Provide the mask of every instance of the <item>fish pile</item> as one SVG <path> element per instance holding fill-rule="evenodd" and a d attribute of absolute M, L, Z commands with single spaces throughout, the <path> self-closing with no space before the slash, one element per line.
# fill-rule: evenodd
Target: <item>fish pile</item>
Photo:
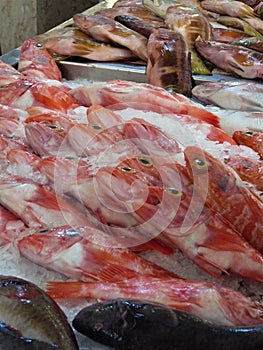
<path fill-rule="evenodd" d="M 191 96 L 191 91 L 194 86 L 193 75 L 211 75 L 215 72 L 228 76 L 240 77 L 248 79 L 263 79 L 263 26 L 261 1 L 257 0 L 251 2 L 222 0 L 207 0 L 203 1 L 193 0 L 184 1 L 180 0 L 117 0 L 112 8 L 100 9 L 91 14 L 76 13 L 73 17 L 73 25 L 62 29 L 55 29 L 45 34 L 38 36 L 37 40 L 59 59 L 64 59 L 70 57 L 81 57 L 88 60 L 113 62 L 118 61 L 128 61 L 146 66 L 147 83 L 164 88 L 169 91 Z"/>
<path fill-rule="evenodd" d="M 131 298 L 157 302 L 219 326 L 232 327 L 261 327 L 263 323 L 263 307 L 261 299 L 256 300 L 220 282 L 221 276 L 241 276 L 242 280 L 254 281 L 260 289 L 263 281 L 263 256 L 262 177 L 257 169 L 262 169 L 262 150 L 259 145 L 262 135 L 246 130 L 232 137 L 222 127 L 222 118 L 193 102 L 182 94 L 171 94 L 161 87 L 118 80 L 81 84 L 76 87 L 62 80 L 61 73 L 49 52 L 32 38 L 23 42 L 17 69 L 0 61 L 0 199 L 1 221 L 0 244 L 4 250 L 12 249 L 29 264 L 60 274 L 63 278 L 57 281 L 49 281 L 44 290 L 54 299 L 96 299 Z M 183 253 L 197 269 L 214 280 L 190 279 L 177 273 L 174 268 L 177 263 L 173 255 L 177 250 Z M 170 260 L 170 269 L 145 256 L 150 251 Z M 250 167 L 249 162 L 259 168 Z"/>

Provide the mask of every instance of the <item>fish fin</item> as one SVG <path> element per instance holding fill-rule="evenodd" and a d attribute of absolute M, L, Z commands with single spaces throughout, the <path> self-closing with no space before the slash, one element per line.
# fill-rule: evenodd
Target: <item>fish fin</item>
<path fill-rule="evenodd" d="M 125 279 L 132 278 L 139 276 L 139 274 L 135 271 L 129 269 L 123 266 L 122 266 L 115 264 L 106 264 L 100 269 L 95 273 L 89 274 L 90 273 L 84 274 L 84 275 L 88 277 L 94 278 L 95 280 L 112 282 Z"/>
<path fill-rule="evenodd" d="M 231 144 L 232 145 L 237 145 L 237 144 L 233 138 L 225 132 L 222 129 L 211 126 L 209 133 L 207 137 L 210 141 L 213 141 L 221 143 L 227 142 Z"/>
<path fill-rule="evenodd" d="M 205 109 L 197 107 L 197 106 L 189 104 L 187 104 L 187 113 L 184 114 L 188 115 L 192 116 L 190 117 L 196 118 L 202 121 L 212 125 L 216 127 L 220 128 L 220 121 L 219 117 L 215 114 Z"/>
<path fill-rule="evenodd" d="M 48 282 L 46 286 L 46 293 L 51 297 L 56 299 L 65 298 L 80 298 L 84 297 L 91 298 L 93 293 L 91 289 L 92 287 L 93 282 L 81 282 L 77 281 L 69 282 L 57 282 L 51 281 L 53 282 Z"/>
<path fill-rule="evenodd" d="M 208 259 L 204 256 L 200 254 L 194 258 L 194 261 L 197 266 L 210 275 L 216 278 L 217 278 L 221 277 L 221 273 L 223 273 L 227 275 L 229 275 L 229 272 L 214 262 Z"/>
<path fill-rule="evenodd" d="M 211 75 L 211 71 L 208 69 L 204 63 L 201 58 L 195 50 L 191 50 L 191 64 L 192 72 L 193 74 L 202 75 Z"/>
<path fill-rule="evenodd" d="M 262 34 L 255 29 L 255 28 L 250 25 L 246 23 L 243 24 L 243 29 L 244 33 L 245 33 L 253 37 L 262 38 Z"/>

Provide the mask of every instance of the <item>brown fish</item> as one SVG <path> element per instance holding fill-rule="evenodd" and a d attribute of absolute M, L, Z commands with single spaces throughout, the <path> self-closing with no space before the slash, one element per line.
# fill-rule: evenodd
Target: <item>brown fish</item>
<path fill-rule="evenodd" d="M 263 53 L 263 36 L 262 38 L 252 37 L 246 37 L 235 40 L 231 43 L 234 45 L 242 46 L 259 52 Z"/>
<path fill-rule="evenodd" d="M 147 43 L 147 39 L 141 35 L 124 26 L 116 21 L 115 20 L 98 15 L 87 16 L 83 14 L 75 14 L 73 17 L 74 22 L 78 28 L 89 35 L 91 35 L 94 39 L 107 44 L 112 43 L 118 44 L 128 48 L 138 57 L 147 62 L 147 52 L 146 47 Z"/>
<path fill-rule="evenodd" d="M 199 53 L 205 58 L 214 64 L 218 67 L 228 72 L 239 76 L 245 78 L 250 79 L 259 78 L 263 78 L 263 54 L 249 49 L 238 46 L 232 45 L 233 44 L 220 43 L 213 41 L 206 41 L 199 38 L 196 40 L 195 45 Z"/>
<path fill-rule="evenodd" d="M 112 46 L 108 44 L 100 43 L 96 41 L 86 34 L 79 29 L 74 27 L 65 27 L 67 28 L 57 29 L 40 35 L 35 38 L 52 54 L 58 56 L 71 56 L 82 57 L 90 60 L 101 61 L 118 61 L 127 60 L 131 59 L 135 57 L 130 50 L 123 47 Z"/>
<path fill-rule="evenodd" d="M 203 15 L 198 9 L 189 7 L 182 5 L 173 5 L 175 6 L 170 6 L 167 10 L 165 18 L 165 22 L 168 28 L 180 33 L 183 37 L 188 47 L 188 49 L 191 53 L 191 65 L 193 74 L 210 74 L 210 70 L 206 66 L 199 54 L 196 50 L 195 45 L 195 40 L 199 37 L 204 40 L 211 40 L 212 36 L 212 28 L 206 16 Z"/>
<path fill-rule="evenodd" d="M 191 60 L 187 45 L 182 35 L 178 32 L 163 28 L 160 28 L 153 31 L 148 40 L 147 51 L 148 49 L 148 59 L 146 72 L 147 80 L 150 84 L 161 87 L 171 92 L 175 92 L 183 94 L 187 96 L 191 96 L 192 83 Z"/>

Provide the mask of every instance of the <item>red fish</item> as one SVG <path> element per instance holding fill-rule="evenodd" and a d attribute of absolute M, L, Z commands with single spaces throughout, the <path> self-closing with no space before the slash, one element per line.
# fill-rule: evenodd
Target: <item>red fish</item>
<path fill-rule="evenodd" d="M 47 50 L 46 48 L 42 47 L 42 45 L 37 43 L 38 42 L 32 39 L 28 39 L 23 43 L 21 47 L 19 60 L 18 65 L 18 71 L 25 75 L 29 77 L 35 77 L 43 79 L 52 79 L 60 81 L 62 80 L 61 72 L 58 67 L 54 60 Z"/>
<path fill-rule="evenodd" d="M 190 146 L 185 149 L 186 166 L 194 184 L 194 188 L 202 197 L 208 206 L 214 209 L 222 216 L 255 248 L 263 253 L 263 218 L 262 214 L 263 210 L 263 202 L 253 193 L 250 190 L 233 169 L 216 158 L 201 148 L 194 146 Z"/>
<path fill-rule="evenodd" d="M 247 131 L 237 130 L 233 133 L 233 137 L 236 142 L 241 145 L 244 145 L 251 148 L 258 153 L 261 159 L 263 159 L 263 132 L 246 130 Z"/>
<path fill-rule="evenodd" d="M 48 282 L 47 293 L 54 298 L 98 298 L 104 300 L 115 298 L 129 298 L 149 300 L 161 303 L 179 310 L 185 311 L 206 320 L 217 324 L 228 325 L 244 326 L 262 324 L 263 308 L 261 304 L 253 301 L 249 298 L 234 290 L 214 283 L 187 280 L 172 278 L 156 278 L 148 276 L 143 276 L 139 278 L 132 278 L 117 282 Z"/>
<path fill-rule="evenodd" d="M 213 125 L 219 127 L 219 118 L 214 114 L 193 104 L 188 98 L 180 94 L 171 94 L 164 89 L 159 87 L 153 86 L 149 84 L 140 83 L 118 80 L 111 80 L 105 83 L 98 82 L 73 89 L 69 92 L 79 103 L 85 106 L 89 106 L 93 104 L 101 105 L 105 107 L 110 106 L 114 109 L 123 109 L 128 107 L 148 111 L 154 111 L 160 113 L 173 113 L 181 115 L 189 115 Z"/>

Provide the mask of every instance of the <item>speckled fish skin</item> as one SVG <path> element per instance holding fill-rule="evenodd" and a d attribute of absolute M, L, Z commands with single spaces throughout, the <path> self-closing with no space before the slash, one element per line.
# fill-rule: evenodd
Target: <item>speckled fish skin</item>
<path fill-rule="evenodd" d="M 98 342 L 114 347 L 114 349 L 131 350 L 202 350 L 220 350 L 224 349 L 235 350 L 258 350 L 263 348 L 263 326 L 253 327 L 242 327 L 238 328 L 218 326 L 212 323 L 207 322 L 189 314 L 169 308 L 161 304 L 140 300 L 115 299 L 104 302 L 97 303 L 86 307 L 79 312 L 73 321 L 73 325 L 76 330 Z"/>
<path fill-rule="evenodd" d="M 205 58 L 218 67 L 232 74 L 245 78 L 250 79 L 259 78 L 263 78 L 263 54 L 246 48 L 225 43 L 220 43 L 213 41 L 208 41 L 197 39 L 195 43 L 198 52 Z"/>
<path fill-rule="evenodd" d="M 38 341 L 56 345 L 59 348 L 66 350 L 78 350 L 78 346 L 73 332 L 67 321 L 66 316 L 54 301 L 41 289 L 34 284 L 21 278 L 10 276 L 2 276 L 0 278 L 0 318 L 2 322 L 19 331 L 23 337 L 35 339 Z M 17 349 L 25 349 L 22 347 L 17 347 Z M 28 347 L 28 349 L 36 349 L 33 347 Z"/>

